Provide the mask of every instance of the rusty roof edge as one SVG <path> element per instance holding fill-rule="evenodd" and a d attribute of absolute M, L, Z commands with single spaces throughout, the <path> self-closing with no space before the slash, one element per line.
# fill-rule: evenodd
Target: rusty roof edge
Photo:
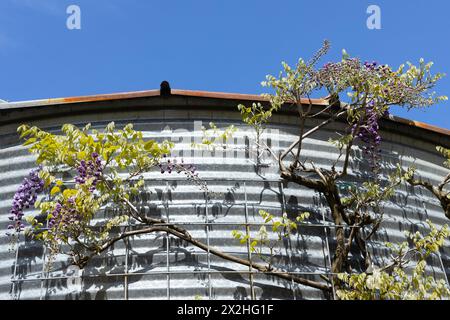
<path fill-rule="evenodd" d="M 158 90 L 148 90 L 144 91 L 128 92 L 122 93 L 104 94 L 84 96 L 69 97 L 63 98 L 55 98 L 34 100 L 13 102 L 8 102 L 4 104 L 0 105 L 0 110 L 5 109 L 13 109 L 31 107 L 49 106 L 54 105 L 76 103 L 90 102 L 103 101 L 113 100 L 128 99 L 144 97 L 159 96 L 161 92 Z"/>
<path fill-rule="evenodd" d="M 204 91 L 182 90 L 174 89 L 176 90 L 172 90 L 172 94 L 175 95 L 187 96 L 198 97 L 213 98 L 235 100 L 244 100 L 260 102 L 268 102 L 269 100 L 261 95 L 250 94 L 232 93 L 218 92 Z M 324 105 L 324 106 L 328 105 L 328 100 L 324 99 L 311 98 L 311 99 L 306 98 L 302 98 L 301 101 L 303 104 Z"/>
<path fill-rule="evenodd" d="M 450 130 L 422 122 L 409 119 L 400 117 L 399 116 L 389 115 L 387 118 L 395 122 L 404 124 L 416 127 L 430 131 L 445 135 L 450 136 Z"/>
<path fill-rule="evenodd" d="M 160 96 L 160 90 L 147 90 L 140 91 L 106 94 L 60 98 L 56 98 L 2 103 L 0 105 L 0 110 L 17 109 L 32 107 L 36 107 L 56 105 L 79 103 L 106 101 Z M 262 102 L 267 102 L 268 99 L 260 95 L 250 94 L 202 91 L 176 89 L 172 89 L 171 92 L 173 96 L 180 96 L 206 98 L 236 100 Z M 387 118 L 393 121 L 405 124 L 441 134 L 450 136 L 450 130 L 425 123 L 396 116 L 391 115 Z M 328 99 L 313 99 L 303 98 L 302 103 L 307 104 L 311 103 L 315 105 L 328 105 Z"/>
<path fill-rule="evenodd" d="M 8 102 L 0 105 L 0 109 L 10 109 L 30 107 L 34 107 L 63 104 L 115 100 L 151 97 L 160 95 L 160 90 L 147 90 L 145 91 L 140 91 L 119 93 L 72 97 L 43 99 L 35 100 L 12 102 Z M 170 92 L 175 96 L 184 96 L 206 98 L 257 101 L 266 102 L 268 100 L 260 95 L 235 93 L 204 91 L 173 89 Z M 310 102 L 315 105 L 329 105 L 326 99 L 309 99 L 306 98 L 301 101 L 306 104 Z"/>

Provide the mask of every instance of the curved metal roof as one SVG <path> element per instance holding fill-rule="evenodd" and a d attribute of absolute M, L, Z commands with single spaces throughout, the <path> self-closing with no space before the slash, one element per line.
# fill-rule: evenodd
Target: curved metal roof
<path fill-rule="evenodd" d="M 147 90 L 145 91 L 140 91 L 106 94 L 60 98 L 55 98 L 15 102 L 1 103 L 0 110 L 15 109 L 21 109 L 33 107 L 79 103 L 122 100 L 138 98 L 156 97 L 160 95 L 160 90 Z M 267 102 L 267 99 L 259 95 L 221 92 L 201 91 L 173 89 L 171 91 L 173 96 L 193 97 L 230 100 L 248 101 L 263 102 Z M 443 135 L 450 136 L 450 130 L 425 123 L 396 116 L 390 115 L 389 119 L 396 122 L 438 133 Z M 317 99 L 309 99 L 305 98 L 301 100 L 306 104 L 311 103 L 320 106 L 325 106 L 329 104 L 327 98 Z"/>

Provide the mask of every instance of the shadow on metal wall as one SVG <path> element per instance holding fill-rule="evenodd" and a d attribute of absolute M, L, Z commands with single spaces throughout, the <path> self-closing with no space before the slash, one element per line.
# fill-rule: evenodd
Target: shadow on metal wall
<path fill-rule="evenodd" d="M 240 272 L 196 251 L 183 242 L 160 233 L 153 241 L 152 248 L 147 250 L 140 243 L 140 250 L 135 250 L 129 242 L 118 243 L 110 252 L 92 260 L 84 270 L 81 283 L 76 289 L 69 282 L 73 280 L 64 276 L 68 263 L 62 262 L 52 271 L 61 278 L 47 279 L 43 270 L 45 254 L 42 244 L 27 238 L 19 247 L 16 264 L 10 269 L 15 281 L 10 292 L 16 299 L 22 299 L 22 291 L 31 289 L 34 283 L 34 295 L 23 298 L 93 299 L 158 298 L 163 299 L 175 297 L 193 298 L 198 295 L 214 299 L 224 297 L 224 288 L 215 287 L 211 280 L 227 281 L 229 299 L 252 299 L 252 292 L 256 292 L 259 299 L 296 299 L 311 298 L 310 294 L 304 295 L 305 289 L 272 276 L 257 274 L 251 279 L 248 273 Z M 249 195 L 249 203 L 244 182 L 230 182 L 222 187 L 227 189 L 209 198 L 199 198 L 197 203 L 191 205 L 187 212 L 190 218 L 196 217 L 199 224 L 187 227 L 188 231 L 207 232 L 223 231 L 219 225 L 201 225 L 201 222 L 214 223 L 238 213 L 243 214 L 244 206 L 250 218 L 256 217 L 258 209 L 269 198 L 280 207 L 277 212 L 285 211 L 292 220 L 300 213 L 307 211 L 312 214 L 306 222 L 312 226 L 300 226 L 292 237 L 283 241 L 278 254 L 274 256 L 274 265 L 288 271 L 301 270 L 306 278 L 317 280 L 319 273 L 325 274 L 329 268 L 329 253 L 335 249 L 332 221 L 323 197 L 317 194 L 313 198 L 310 205 L 304 205 L 302 199 L 303 189 L 290 183 L 265 181 L 263 175 L 258 183 L 261 187 L 258 194 Z M 391 205 L 385 208 L 386 220 L 368 244 L 375 263 L 380 265 L 386 263 L 389 253 L 383 243 L 387 241 L 399 241 L 405 238 L 400 235 L 403 231 L 415 232 L 426 229 L 425 219 L 429 218 L 427 208 L 434 205 L 429 203 L 431 195 L 422 189 L 402 186 L 395 196 Z M 140 212 L 152 217 L 167 218 L 171 211 L 178 213 L 174 202 L 189 199 L 193 194 L 177 193 L 178 189 L 186 185 L 185 181 L 168 181 L 165 186 L 159 181 L 150 181 L 146 183 L 149 190 L 141 193 L 133 200 Z M 359 183 L 366 180 L 371 173 L 361 152 L 356 151 L 354 160 L 351 166 L 353 174 L 347 183 Z M 444 247 L 441 252 L 442 257 L 430 257 L 431 275 L 439 278 L 443 277 L 442 263 L 448 271 L 450 264 L 449 251 Z M 392 152 L 384 152 L 381 164 L 384 173 L 393 171 L 398 163 L 402 163 L 402 156 Z M 351 249 L 350 268 L 355 271 L 363 271 L 363 258 L 358 248 L 354 245 Z M 139 288 L 139 282 L 151 279 L 156 282 L 167 281 L 167 286 Z M 321 257 L 315 260 L 310 257 L 311 246 L 320 247 Z M 117 214 L 116 208 L 108 208 L 104 213 L 105 217 Z M 177 281 L 192 286 L 191 290 L 172 285 Z M 188 268 L 183 276 L 173 271 L 181 267 Z M 292 188 L 298 195 L 285 196 L 285 190 Z M 312 243 L 310 237 L 320 238 L 320 242 Z M 133 285 L 137 288 L 134 296 L 130 295 Z M 126 253 L 114 255 L 116 249 Z"/>

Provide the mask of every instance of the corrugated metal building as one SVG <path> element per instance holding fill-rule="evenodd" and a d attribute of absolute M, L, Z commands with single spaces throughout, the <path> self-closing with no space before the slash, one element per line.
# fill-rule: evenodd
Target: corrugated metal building
<path fill-rule="evenodd" d="M 313 279 L 329 273 L 334 227 L 321 197 L 313 192 L 280 180 L 276 165 L 267 163 L 256 169 L 251 154 L 235 150 L 227 154 L 223 150 L 209 151 L 193 151 L 191 144 L 202 136 L 201 126 L 213 121 L 221 127 L 233 124 L 239 129 L 234 138 L 236 147 L 246 147 L 252 131 L 241 123 L 241 116 L 236 107 L 238 103 L 265 102 L 261 97 L 251 95 L 175 90 L 170 97 L 161 97 L 159 90 L 130 93 L 0 104 L 0 229 L 5 231 L 14 192 L 34 165 L 34 159 L 20 143 L 16 130 L 20 124 L 27 123 L 55 132 L 66 122 L 81 126 L 90 123 L 100 129 L 112 120 L 120 127 L 130 122 L 148 138 L 169 139 L 176 143 L 179 156 L 196 165 L 200 174 L 215 194 L 207 200 L 202 191 L 177 174 L 163 175 L 156 171 L 146 175 L 146 189 L 136 201 L 140 209 L 184 226 L 198 239 L 222 250 L 246 258 L 250 256 L 248 248 L 232 238 L 231 230 L 244 230 L 247 223 L 253 232 L 262 221 L 257 210 L 262 209 L 279 214 L 283 211 L 294 217 L 299 211 L 310 211 L 312 215 L 308 221 L 290 240 L 279 244 L 280 253 L 276 258 L 276 264 L 287 266 L 288 270 Z M 156 234 L 138 237 L 116 244 L 113 250 L 89 263 L 82 273 L 69 267 L 62 256 L 49 274 L 44 271 L 45 251 L 39 242 L 21 240 L 18 245 L 11 248 L 8 237 L 0 231 L 0 299 L 280 299 L 326 299 L 321 291 L 255 272 L 246 267 L 223 260 L 164 234 Z M 399 162 L 404 166 L 414 164 L 423 177 L 435 183 L 448 172 L 442 165 L 443 160 L 435 149 L 436 145 L 450 146 L 450 131 L 399 118 L 392 117 L 382 121 L 383 151 L 383 164 L 387 170 Z M 397 190 L 395 203 L 387 204 L 385 224 L 371 245 L 379 263 L 383 258 L 383 242 L 404 240 L 403 231 L 423 227 L 427 218 L 441 225 L 447 222 L 438 201 L 425 190 L 403 186 Z M 330 135 L 345 128 L 338 120 L 306 140 L 303 153 L 319 165 L 329 165 L 336 155 L 336 149 L 327 142 Z M 289 146 L 296 138 L 298 117 L 288 108 L 274 117 L 264 138 L 274 149 Z M 440 279 L 450 276 L 450 250 L 447 242 L 445 249 L 430 262 L 430 272 Z M 360 161 L 353 161 L 351 171 L 354 179 L 363 179 L 365 170 Z M 327 106 L 327 100 L 313 100 L 317 109 Z M 361 159 L 362 155 L 355 152 L 355 160 Z M 115 213 L 105 209 L 105 216 Z M 313 127 L 318 119 L 307 124 Z M 252 260 L 260 259 L 253 254 Z"/>

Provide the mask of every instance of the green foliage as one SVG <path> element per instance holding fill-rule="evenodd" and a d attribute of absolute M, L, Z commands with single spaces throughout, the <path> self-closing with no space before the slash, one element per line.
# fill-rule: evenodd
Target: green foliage
<path fill-rule="evenodd" d="M 81 129 L 69 124 L 63 126 L 60 134 L 49 133 L 38 128 L 24 125 L 18 128 L 30 152 L 37 155 L 37 163 L 44 166 L 39 175 L 44 181 L 49 196 L 34 204 L 45 219 L 45 223 L 33 216 L 25 218 L 31 227 L 27 232 L 48 246 L 53 256 L 59 253 L 69 254 L 76 261 L 86 254 L 98 252 L 111 239 L 111 235 L 119 226 L 125 226 L 131 217 L 135 218 L 125 204 L 144 187 L 143 173 L 150 171 L 159 164 L 163 156 L 170 154 L 173 144 L 167 141 L 144 140 L 142 132 L 134 130 L 130 123 L 122 129 L 116 130 L 114 123 L 110 123 L 103 131 L 92 129 L 90 124 Z M 119 208 L 120 213 L 112 217 L 101 217 L 101 209 L 108 206 Z M 98 160 L 95 176 L 93 171 L 95 159 Z M 99 219 L 103 219 L 101 226 L 94 227 Z M 80 178 L 81 173 L 87 175 L 84 179 Z M 75 184 L 71 179 L 67 176 L 75 178 Z"/>
<path fill-rule="evenodd" d="M 447 149 L 441 146 L 437 146 L 436 148 L 438 152 L 440 152 L 446 159 L 444 163 L 444 165 L 448 168 L 450 168 L 450 149 Z"/>
<path fill-rule="evenodd" d="M 350 144 L 354 137 L 350 134 L 346 135 L 339 135 L 339 137 L 338 138 L 334 138 L 330 137 L 328 141 L 334 146 L 340 150 L 342 150 Z"/>
<path fill-rule="evenodd" d="M 266 108 L 259 103 L 253 103 L 251 107 L 247 107 L 242 104 L 238 105 L 238 109 L 241 113 L 243 122 L 252 127 L 259 133 L 263 131 L 265 127 L 265 125 L 272 116 L 272 108 Z"/>
<path fill-rule="evenodd" d="M 366 105 L 369 101 L 374 101 L 381 115 L 388 107 L 395 104 L 409 108 L 429 106 L 448 98 L 444 96 L 440 96 L 436 97 L 434 92 L 429 92 L 444 75 L 439 73 L 432 75 L 431 70 L 432 63 L 425 64 L 422 58 L 419 62 L 419 67 L 407 62 L 408 68 L 402 65 L 394 72 L 390 66 L 367 63 L 362 64 L 358 59 L 350 58 L 347 54 L 340 62 L 327 64 L 321 69 L 317 71 L 317 80 L 319 88 L 325 87 L 331 95 L 338 95 L 345 92 L 350 99 L 349 104 L 349 116 L 359 118 L 358 111 L 365 111 L 359 107 Z"/>
<path fill-rule="evenodd" d="M 218 128 L 214 122 L 210 122 L 208 130 L 206 127 L 202 126 L 202 139 L 201 143 L 192 143 L 192 147 L 200 148 L 205 147 L 209 149 L 214 149 L 218 147 L 226 148 L 228 140 L 232 138 L 237 129 L 234 125 L 231 125 L 222 130 Z"/>
<path fill-rule="evenodd" d="M 261 83 L 263 87 L 271 88 L 276 91 L 273 95 L 267 94 L 263 95 L 269 99 L 274 110 L 280 109 L 284 103 L 297 103 L 301 98 L 310 96 L 312 91 L 318 88 L 318 83 L 316 79 L 316 74 L 314 68 L 319 59 L 328 52 L 330 45 L 329 41 L 325 41 L 322 47 L 310 61 L 306 62 L 301 58 L 298 61 L 294 68 L 290 67 L 286 62 L 282 62 L 283 71 L 280 73 L 278 78 L 271 75 L 266 76 L 266 81 Z"/>
<path fill-rule="evenodd" d="M 262 107 L 260 103 L 249 107 L 238 105 L 243 121 L 258 133 L 264 130 L 272 115 L 286 105 L 295 106 L 299 113 L 299 139 L 283 151 L 276 150 L 272 155 L 280 154 L 278 162 L 282 176 L 305 187 L 319 191 L 326 199 L 336 223 L 352 226 L 352 231 L 341 236 L 334 256 L 339 258 L 336 268 L 344 268 L 353 242 L 359 247 L 367 266 L 372 262 L 365 244 L 378 229 L 383 219 L 383 205 L 395 195 L 395 190 L 403 183 L 414 176 L 414 167 L 403 171 L 399 165 L 384 181 L 380 175 L 381 141 L 379 120 L 388 114 L 390 107 L 396 105 L 409 109 L 426 107 L 447 99 L 447 96 L 437 96 L 431 90 L 444 75 L 431 73 L 432 62 L 427 63 L 421 58 L 417 67 L 409 62 L 395 70 L 389 66 L 366 62 L 353 58 L 344 50 L 341 61 L 326 64 L 320 68 L 315 67 L 318 61 L 329 50 L 329 43 L 325 42 L 321 50 L 308 62 L 300 58 L 294 67 L 282 62 L 283 68 L 278 77 L 268 75 L 262 85 L 272 91 L 264 96 L 270 101 L 270 107 Z M 380 296 L 390 298 L 405 296 L 409 298 L 426 296 L 443 298 L 447 293 L 444 282 L 433 282 L 432 278 L 424 276 L 424 261 L 417 264 L 412 286 L 407 287 L 408 277 L 402 269 L 402 264 L 396 265 L 395 274 L 377 271 L 372 274 L 348 275 L 343 274 L 339 276 L 347 284 L 348 290 L 340 290 L 340 298 L 375 298 Z M 302 141 L 309 135 L 338 118 L 345 117 L 347 127 L 338 138 L 330 138 L 329 142 L 338 148 L 340 153 L 330 169 L 317 166 L 307 159 L 301 159 Z M 294 227 L 282 219 L 274 220 L 273 216 L 265 212 L 259 212 L 266 221 L 254 238 L 248 233 L 234 231 L 232 235 L 243 243 L 249 243 L 252 251 L 262 255 L 263 249 L 269 249 L 272 257 L 274 245 L 267 230 L 271 227 L 278 235 L 278 240 L 289 234 Z M 357 146 L 357 138 L 361 142 L 363 153 L 375 175 L 363 182 L 344 181 L 352 154 L 352 147 Z M 330 105 L 318 111 L 313 109 L 311 98 L 316 93 L 323 95 L 324 89 L 328 94 Z M 306 127 L 305 122 L 319 115 L 326 119 L 311 129 Z M 338 172 L 334 169 L 343 154 L 345 159 L 342 171 Z M 415 238 L 417 255 L 422 240 Z M 439 147 L 440 152 L 449 158 L 449 151 Z M 294 156 L 289 166 L 285 163 L 290 156 Z M 434 239 L 433 245 L 441 245 L 440 240 Z M 369 231 L 368 237 L 363 236 L 368 227 Z M 344 94 L 347 102 L 341 103 Z M 420 290 L 416 297 L 413 290 Z M 450 165 L 449 159 L 445 165 Z"/>
<path fill-rule="evenodd" d="M 426 220 L 430 230 L 427 235 L 422 235 L 419 231 L 413 234 L 407 233 L 408 238 L 413 242 L 413 247 L 409 248 L 408 242 L 404 242 L 396 245 L 389 243 L 386 245 L 392 250 L 395 255 L 391 264 L 382 268 L 374 268 L 373 273 L 369 274 L 365 273 L 357 274 L 339 274 L 339 278 L 345 284 L 343 288 L 337 291 L 338 298 L 345 300 L 375 300 L 379 299 L 400 300 L 427 300 L 446 299 L 450 298 L 450 289 L 444 280 L 435 280 L 434 277 L 426 275 L 427 258 L 431 255 L 438 253 L 439 248 L 443 246 L 445 239 L 449 237 L 450 233 L 448 226 L 444 225 L 441 229 L 436 228 L 431 222 Z M 404 269 L 410 265 L 413 258 L 417 259 L 409 275 Z"/>
<path fill-rule="evenodd" d="M 419 107 L 430 106 L 441 101 L 447 100 L 447 96 L 437 96 L 431 90 L 444 75 L 440 73 L 433 75 L 431 72 L 432 62 L 426 63 L 421 58 L 417 67 L 409 62 L 402 65 L 395 71 L 388 65 L 382 65 L 362 63 L 356 58 L 351 58 L 344 49 L 341 62 L 329 63 L 320 68 L 315 68 L 316 63 L 326 54 L 329 48 L 327 40 L 310 62 L 300 59 L 294 67 L 289 66 L 286 62 L 282 63 L 283 70 L 278 77 L 268 75 L 262 85 L 273 90 L 273 94 L 263 94 L 271 103 L 271 108 L 265 109 L 254 105 L 250 108 L 240 105 L 239 109 L 243 114 L 243 121 L 253 126 L 259 126 L 268 121 L 273 112 L 277 111 L 285 104 L 295 104 L 300 107 L 304 102 L 300 99 L 311 97 L 314 93 L 325 89 L 331 97 L 339 97 L 345 93 L 350 99 L 347 105 L 348 123 L 356 123 L 365 116 L 366 106 L 370 103 L 374 104 L 376 112 L 381 116 L 393 105 L 403 106 L 409 109 Z"/>
<path fill-rule="evenodd" d="M 350 210 L 358 214 L 362 219 L 362 221 L 369 219 L 373 221 L 379 221 L 382 217 L 382 204 L 385 202 L 390 200 L 395 193 L 395 189 L 402 183 L 408 180 L 414 173 L 414 168 L 408 168 L 405 172 L 398 163 L 396 168 L 392 173 L 388 175 L 388 179 L 383 183 L 379 180 L 365 181 L 360 185 L 351 184 L 346 188 L 341 190 L 343 194 L 347 194 L 348 195 L 342 198 L 342 203 Z M 372 213 L 376 213 L 374 217 Z"/>
<path fill-rule="evenodd" d="M 22 138 L 26 138 L 24 145 L 29 147 L 30 152 L 37 154 L 37 163 L 48 166 L 52 165 L 57 166 L 63 165 L 68 166 L 74 166 L 82 160 L 89 160 L 92 153 L 98 153 L 107 164 L 113 164 L 121 169 L 130 168 L 130 166 L 137 170 L 153 166 L 162 155 L 170 153 L 173 143 L 166 141 L 160 144 L 153 140 L 145 141 L 142 136 L 142 132 L 133 130 L 133 125 L 129 124 L 122 129 L 116 132 L 114 122 L 111 122 L 102 133 L 94 129 L 89 132 L 91 127 L 90 125 L 80 129 L 70 124 L 64 125 L 61 130 L 63 134 L 57 135 L 43 131 L 36 127 L 30 127 L 24 124 L 17 129 Z"/>
<path fill-rule="evenodd" d="M 285 238 L 289 238 L 292 233 L 297 230 L 297 224 L 302 222 L 309 217 L 309 213 L 305 212 L 298 215 L 295 221 L 290 220 L 285 212 L 281 217 L 277 217 L 264 210 L 259 210 L 259 214 L 264 220 L 264 224 L 259 229 L 255 236 L 251 236 L 250 233 L 234 230 L 232 232 L 232 236 L 242 244 L 248 243 L 251 251 L 255 253 L 264 260 L 265 260 L 270 264 L 276 250 L 275 249 L 281 240 Z M 272 240 L 267 230 L 268 228 L 272 231 L 269 232 L 275 233 L 278 237 L 274 240 Z M 270 253 L 269 259 L 266 259 L 264 252 L 265 247 L 269 249 Z"/>
<path fill-rule="evenodd" d="M 433 62 L 425 63 L 424 59 L 420 58 L 418 67 L 409 62 L 407 62 L 408 69 L 404 72 L 404 65 L 401 65 L 397 73 L 401 79 L 401 83 L 407 87 L 418 88 L 422 90 L 422 91 L 426 91 L 430 88 L 434 87 L 434 85 L 446 75 L 442 73 L 438 73 L 432 76 L 431 69 L 432 65 L 433 67 Z M 430 106 L 434 104 L 439 102 L 448 100 L 448 96 L 435 96 L 435 92 L 429 92 L 427 95 L 418 100 L 417 106 Z M 411 104 L 411 108 L 415 106 L 414 104 Z"/>
<path fill-rule="evenodd" d="M 318 61 L 329 51 L 330 43 L 325 40 L 322 47 L 308 63 L 300 57 L 295 67 L 289 66 L 286 62 L 282 62 L 283 69 L 277 78 L 269 74 L 261 85 L 272 90 L 272 94 L 263 94 L 270 102 L 271 107 L 264 107 L 259 103 L 253 103 L 252 108 L 240 104 L 238 108 L 242 115 L 243 122 L 254 128 L 257 134 L 262 131 L 274 112 L 280 109 L 285 104 L 296 105 L 302 119 L 313 117 L 323 112 L 312 114 L 312 102 L 307 100 L 316 92 L 327 91 L 332 104 L 341 100 L 341 95 L 346 94 L 350 99 L 345 105 L 348 125 L 352 127 L 352 134 L 343 136 L 331 142 L 341 149 L 349 144 L 366 130 L 375 135 L 378 130 L 377 120 L 386 114 L 392 105 L 398 105 L 409 109 L 430 106 L 441 101 L 447 100 L 447 96 L 437 96 L 431 90 L 444 75 L 440 73 L 435 74 L 431 73 L 432 62 L 427 63 L 421 58 L 417 67 L 409 62 L 394 71 L 390 66 L 367 62 L 363 63 L 358 58 L 352 58 L 344 49 L 341 61 L 326 64 L 320 68 L 315 68 Z M 372 128 L 367 126 L 370 120 Z M 330 112 L 330 118 L 334 117 Z"/>

